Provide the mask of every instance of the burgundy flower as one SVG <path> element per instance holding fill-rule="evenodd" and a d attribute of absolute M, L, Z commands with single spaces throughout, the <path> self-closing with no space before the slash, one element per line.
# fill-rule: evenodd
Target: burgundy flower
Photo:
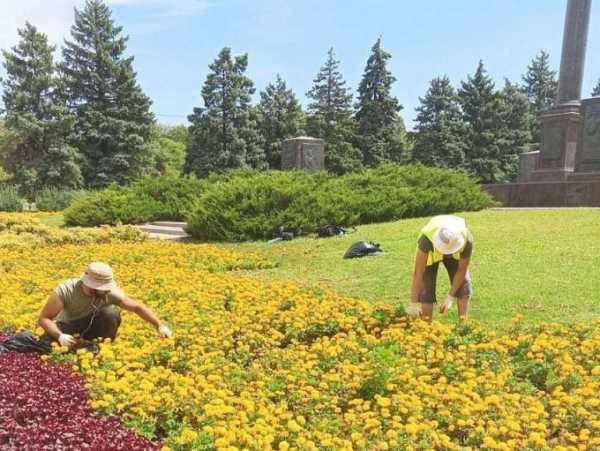
<path fill-rule="evenodd" d="M 162 445 L 146 440 L 123 426 L 116 417 L 101 417 L 93 412 L 88 405 L 88 399 L 83 378 L 71 372 L 66 365 L 45 364 L 36 354 L 0 353 L 0 450 L 92 450 L 96 451 L 123 450 L 159 450 Z M 6 339 L 7 335 L 0 332 L 0 343 Z"/>

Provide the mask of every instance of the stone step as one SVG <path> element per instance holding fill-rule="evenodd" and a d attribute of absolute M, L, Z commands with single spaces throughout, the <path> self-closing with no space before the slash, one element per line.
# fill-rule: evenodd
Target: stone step
<path fill-rule="evenodd" d="M 182 229 L 186 226 L 186 222 L 170 221 L 156 221 L 151 223 L 151 225 L 153 225 L 165 227 L 169 227 L 182 228 Z"/>
<path fill-rule="evenodd" d="M 182 228 L 178 227 L 169 227 L 161 226 L 150 224 L 143 224 L 136 227 L 145 232 L 150 233 L 169 235 L 180 236 L 188 236 L 186 232 Z"/>
<path fill-rule="evenodd" d="M 150 239 L 171 240 L 179 240 L 184 239 L 189 237 L 189 235 L 174 235 L 159 233 L 148 233 L 148 235 Z"/>

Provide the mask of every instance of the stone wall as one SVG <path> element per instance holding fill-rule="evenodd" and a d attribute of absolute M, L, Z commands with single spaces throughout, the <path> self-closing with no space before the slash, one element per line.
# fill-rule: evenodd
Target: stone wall
<path fill-rule="evenodd" d="M 600 207 L 600 181 L 586 181 L 578 182 L 574 181 L 564 182 L 555 182 L 537 182 L 481 185 L 484 189 L 505 206 L 512 207 Z"/>

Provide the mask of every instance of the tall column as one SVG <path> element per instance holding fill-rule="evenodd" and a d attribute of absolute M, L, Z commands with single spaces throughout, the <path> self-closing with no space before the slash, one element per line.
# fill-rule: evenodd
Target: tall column
<path fill-rule="evenodd" d="M 557 104 L 561 104 L 571 101 L 577 101 L 581 99 L 582 84 L 590 16 L 591 0 L 569 0 L 568 2 L 565 20 L 558 89 Z"/>
<path fill-rule="evenodd" d="M 582 121 L 581 106 L 581 92 L 591 5 L 591 0 L 568 0 L 564 28 L 558 93 L 555 106 L 540 115 L 542 138 L 540 153 L 536 169 L 530 176 L 535 181 L 566 180 L 574 171 L 576 156 Z"/>

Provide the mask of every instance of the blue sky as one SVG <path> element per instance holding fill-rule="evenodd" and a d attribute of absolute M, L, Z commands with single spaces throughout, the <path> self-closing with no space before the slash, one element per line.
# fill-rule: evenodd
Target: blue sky
<path fill-rule="evenodd" d="M 333 46 L 348 84 L 356 92 L 372 44 L 380 35 L 384 48 L 393 55 L 388 67 L 397 79 L 392 91 L 404 107 L 401 114 L 410 128 L 416 109 L 432 77 L 447 74 L 456 86 L 476 69 L 479 58 L 483 60 L 490 74 L 501 85 L 505 77 L 518 82 L 533 57 L 542 49 L 550 52 L 553 68 L 559 67 L 566 0 L 422 0 L 418 1 L 390 0 L 294 0 L 108 0 L 115 19 L 129 36 L 128 53 L 135 56 L 135 66 L 141 86 L 154 102 L 153 109 L 160 123 L 186 123 L 186 116 L 201 102 L 200 91 L 210 64 L 223 46 L 230 46 L 233 53 L 249 53 L 248 75 L 254 80 L 258 92 L 280 73 L 304 105 L 313 79 L 325 59 L 328 48 Z M 82 0 L 0 0 L 3 14 L 0 18 L 0 49 L 16 43 L 16 27 L 29 20 L 47 33 L 53 42 L 61 42 L 72 22 L 72 8 L 82 4 Z M 593 4 L 588 44 L 583 96 L 588 95 L 600 72 L 600 3 Z"/>

